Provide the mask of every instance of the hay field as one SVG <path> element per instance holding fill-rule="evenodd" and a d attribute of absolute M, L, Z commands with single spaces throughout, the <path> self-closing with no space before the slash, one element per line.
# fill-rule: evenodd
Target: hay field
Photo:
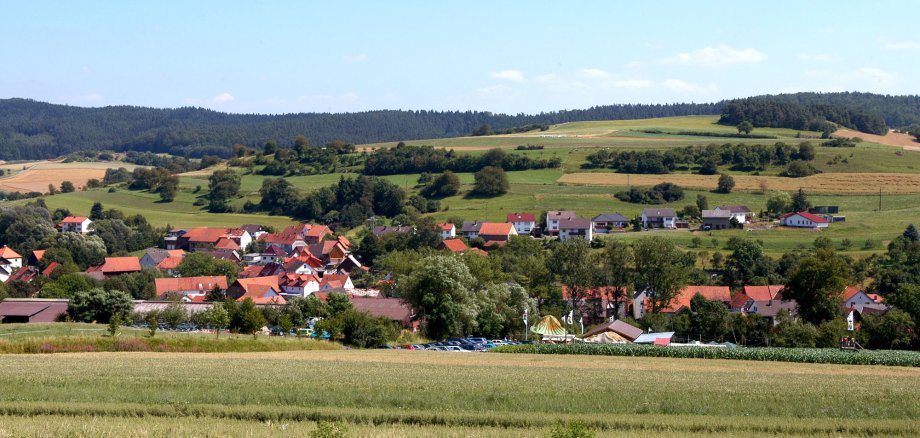
<path fill-rule="evenodd" d="M 314 421 L 336 420 L 345 422 L 354 436 L 545 436 L 557 421 L 583 420 L 601 436 L 916 436 L 920 430 L 920 368 L 773 363 L 752 367 L 750 362 L 683 359 L 580 356 L 474 354 L 381 350 L 346 350 L 258 353 L 88 353 L 3 356 L 0 362 L 0 387 L 16 389 L 0 392 L 0 434 L 114 436 L 189 435 L 252 436 L 302 435 L 314 428 Z"/>
<path fill-rule="evenodd" d="M 878 173 L 823 173 L 803 178 L 790 178 L 773 176 L 733 175 L 736 184 L 734 190 L 749 191 L 760 191 L 764 182 L 767 190 L 794 191 L 801 188 L 810 193 L 837 194 L 863 194 L 878 193 L 880 187 L 884 193 L 900 193 L 905 194 L 920 193 L 920 174 Z M 673 174 L 656 175 L 609 173 L 589 173 L 584 172 L 566 174 L 559 178 L 558 183 L 624 187 L 628 185 L 641 186 L 650 186 L 663 182 L 671 182 L 686 188 L 715 189 L 719 175 Z"/>
<path fill-rule="evenodd" d="M 107 169 L 124 167 L 130 170 L 139 167 L 133 164 L 121 162 L 74 162 L 68 163 L 49 161 L 42 162 L 22 163 L 4 166 L 4 167 L 19 171 L 10 177 L 0 178 L 0 190 L 22 192 L 47 192 L 50 183 L 59 189 L 61 182 L 69 180 L 76 186 L 77 190 L 82 189 L 88 180 L 94 178 L 102 180 Z"/>
<path fill-rule="evenodd" d="M 903 147 L 905 150 L 920 151 L 920 143 L 912 136 L 907 134 L 890 131 L 884 136 L 860 132 L 851 129 L 841 128 L 834 132 L 835 136 L 847 138 L 852 138 L 859 137 L 866 141 L 893 146 Z"/>

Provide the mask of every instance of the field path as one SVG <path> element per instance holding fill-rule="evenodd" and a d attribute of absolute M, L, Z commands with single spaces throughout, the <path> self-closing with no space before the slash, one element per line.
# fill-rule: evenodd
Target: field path
<path fill-rule="evenodd" d="M 764 183 L 767 190 L 795 191 L 801 188 L 812 193 L 851 194 L 865 194 L 878 193 L 880 188 L 885 193 L 920 193 L 920 174 L 874 173 L 824 173 L 802 178 L 792 178 L 772 176 L 733 175 L 736 190 L 757 191 L 762 189 Z M 663 182 L 671 182 L 687 188 L 714 189 L 718 181 L 719 175 L 673 174 L 656 175 L 611 173 L 569 173 L 559 178 L 557 182 L 567 184 L 575 184 L 625 187 L 629 185 L 642 186 L 650 186 Z"/>

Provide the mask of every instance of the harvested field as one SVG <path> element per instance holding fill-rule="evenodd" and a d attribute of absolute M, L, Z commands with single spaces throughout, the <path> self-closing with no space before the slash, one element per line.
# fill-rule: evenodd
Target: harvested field
<path fill-rule="evenodd" d="M 762 190 L 762 182 L 766 184 L 767 190 L 795 191 L 801 188 L 811 193 L 844 194 L 861 194 L 878 193 L 880 187 L 886 193 L 920 193 L 920 175 L 912 174 L 882 173 L 825 173 L 802 178 L 792 178 L 771 176 L 733 175 L 736 184 L 734 190 L 757 191 Z M 563 175 L 558 183 L 591 185 L 622 186 L 632 185 L 639 186 L 650 186 L 663 182 L 671 182 L 687 188 L 715 189 L 719 175 L 673 174 L 656 175 L 609 173 L 572 173 Z"/>
<path fill-rule="evenodd" d="M 27 168 L 9 177 L 0 179 L 0 190 L 22 192 L 47 192 L 50 183 L 59 188 L 61 183 L 66 180 L 72 181 L 78 190 L 82 189 L 88 180 L 95 178 L 100 180 L 104 177 L 106 169 L 124 167 L 130 170 L 138 166 L 132 164 L 120 162 L 75 162 L 69 163 L 44 161 L 33 164 L 19 164 L 11 166 L 27 166 Z"/>
<path fill-rule="evenodd" d="M 920 142 L 917 142 L 914 137 L 903 133 L 895 133 L 891 131 L 885 136 L 870 134 L 847 129 L 838 129 L 834 134 L 839 137 L 850 138 L 859 137 L 866 141 L 893 146 L 903 147 L 905 150 L 920 151 Z"/>

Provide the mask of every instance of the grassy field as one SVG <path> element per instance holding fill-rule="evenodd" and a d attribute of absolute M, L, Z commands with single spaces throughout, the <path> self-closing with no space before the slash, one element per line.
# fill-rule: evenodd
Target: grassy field
<path fill-rule="evenodd" d="M 601 436 L 916 436 L 920 431 L 920 369 L 906 368 L 773 363 L 768 367 L 753 367 L 747 362 L 712 360 L 535 355 L 457 354 L 378 350 L 259 353 L 93 353 L 5 356 L 0 363 L 0 387 L 17 389 L 0 393 L 0 428 L 21 435 L 145 436 L 196 434 L 246 436 L 302 435 L 321 420 L 344 420 L 354 436 L 545 436 L 557 421 L 583 420 Z"/>

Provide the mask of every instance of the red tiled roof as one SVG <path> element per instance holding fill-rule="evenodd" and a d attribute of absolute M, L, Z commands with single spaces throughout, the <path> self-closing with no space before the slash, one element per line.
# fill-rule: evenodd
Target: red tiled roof
<path fill-rule="evenodd" d="M 45 250 L 34 250 L 32 254 L 36 261 L 40 261 L 43 257 L 45 253 Z"/>
<path fill-rule="evenodd" d="M 346 249 L 350 249 L 352 245 L 349 239 L 345 236 L 339 236 L 336 240 L 346 248 Z"/>
<path fill-rule="evenodd" d="M 843 292 L 843 301 L 846 302 L 850 300 L 851 298 L 863 290 L 861 288 L 857 286 L 847 286 Z"/>
<path fill-rule="evenodd" d="M 62 223 L 67 223 L 80 224 L 87 220 L 88 219 L 87 217 L 77 216 L 69 216 L 64 218 L 61 222 Z"/>
<path fill-rule="evenodd" d="M 267 244 L 286 245 L 293 246 L 293 244 L 299 241 L 303 243 L 303 239 L 299 235 L 293 234 L 284 234 L 268 233 L 270 234 L 265 234 L 260 237 L 259 241 Z"/>
<path fill-rule="evenodd" d="M 698 293 L 708 300 L 715 301 L 721 301 L 727 304 L 731 303 L 731 295 L 729 287 L 725 286 L 700 286 L 692 285 L 684 288 L 672 302 L 670 306 L 662 311 L 667 312 L 677 312 L 684 308 L 689 308 L 692 298 Z"/>
<path fill-rule="evenodd" d="M 535 222 L 535 215 L 531 213 L 509 213 L 506 218 L 507 222 Z"/>
<path fill-rule="evenodd" d="M 616 288 L 612 286 L 604 286 L 600 287 L 596 287 L 582 292 L 583 298 L 586 299 L 608 299 L 613 297 L 616 290 Z M 570 292 L 567 286 L 563 286 L 562 293 L 563 299 L 567 300 L 571 298 Z M 623 291 L 628 294 L 629 287 L 622 287 Z"/>
<path fill-rule="evenodd" d="M 751 298 L 743 292 L 740 292 L 731 297 L 730 308 L 737 309 L 742 308 L 747 302 Z"/>
<path fill-rule="evenodd" d="M 488 256 L 488 253 L 485 251 L 478 248 L 471 248 L 468 252 L 479 255 L 484 256 Z"/>
<path fill-rule="evenodd" d="M 777 295 L 784 287 L 783 285 L 769 285 L 765 286 L 744 286 L 743 290 L 747 296 L 756 301 L 766 301 L 775 299 Z"/>
<path fill-rule="evenodd" d="M 234 241 L 228 238 L 222 238 L 217 241 L 214 248 L 216 249 L 237 250 L 241 249 L 239 245 Z"/>
<path fill-rule="evenodd" d="M 227 289 L 227 279 L 223 276 L 201 276 L 197 277 L 165 278 L 155 278 L 156 293 L 159 296 L 169 292 L 184 292 L 191 291 L 206 292 L 212 290 L 216 286 L 223 290 Z"/>
<path fill-rule="evenodd" d="M 452 223 L 439 223 L 441 224 L 437 224 L 436 228 L 442 231 L 449 231 L 456 228 L 456 226 Z"/>
<path fill-rule="evenodd" d="M 178 268 L 184 258 L 180 256 L 176 257 L 171 256 L 164 259 L 159 263 L 157 264 L 157 268 L 163 270 L 173 270 Z"/>
<path fill-rule="evenodd" d="M 468 249 L 468 247 L 462 240 L 458 239 L 447 239 L 441 242 L 443 247 L 453 252 L 460 252 L 464 251 Z"/>
<path fill-rule="evenodd" d="M 497 247 L 501 247 L 507 245 L 507 241 L 488 240 L 482 245 L 487 248 Z"/>
<path fill-rule="evenodd" d="M 58 267 L 62 266 L 61 264 L 55 261 L 52 261 L 42 272 L 41 274 L 45 277 L 50 277 L 50 276 Z"/>
<path fill-rule="evenodd" d="M 197 227 L 189 230 L 182 236 L 190 242 L 209 243 L 214 243 L 226 236 L 233 230 L 225 228 Z"/>
<path fill-rule="evenodd" d="M 10 282 L 17 281 L 26 282 L 26 283 L 30 282 L 38 275 L 37 271 L 30 268 L 20 268 L 9 277 L 7 281 Z"/>
<path fill-rule="evenodd" d="M 508 223 L 500 223 L 486 222 L 481 225 L 479 232 L 479 235 L 494 236 L 502 235 L 507 236 L 513 232 L 514 228 L 512 224 Z"/>
<path fill-rule="evenodd" d="M 136 257 L 106 257 L 104 264 L 97 266 L 88 268 L 85 272 L 101 272 L 104 274 L 123 273 L 132 272 L 138 272 L 142 270 L 139 259 Z"/>
<path fill-rule="evenodd" d="M 322 225 L 312 225 L 308 230 L 304 236 L 311 237 L 316 237 L 321 238 L 332 233 L 328 226 Z"/>
<path fill-rule="evenodd" d="M 4 245 L 3 247 L 0 247 L 0 258 L 8 259 L 21 258 L 23 257 L 8 246 Z"/>
<path fill-rule="evenodd" d="M 781 216 L 780 215 L 780 219 L 784 219 L 796 215 L 798 215 L 815 223 L 829 223 L 826 219 L 807 212 L 793 212 L 791 213 L 787 213 Z"/>

